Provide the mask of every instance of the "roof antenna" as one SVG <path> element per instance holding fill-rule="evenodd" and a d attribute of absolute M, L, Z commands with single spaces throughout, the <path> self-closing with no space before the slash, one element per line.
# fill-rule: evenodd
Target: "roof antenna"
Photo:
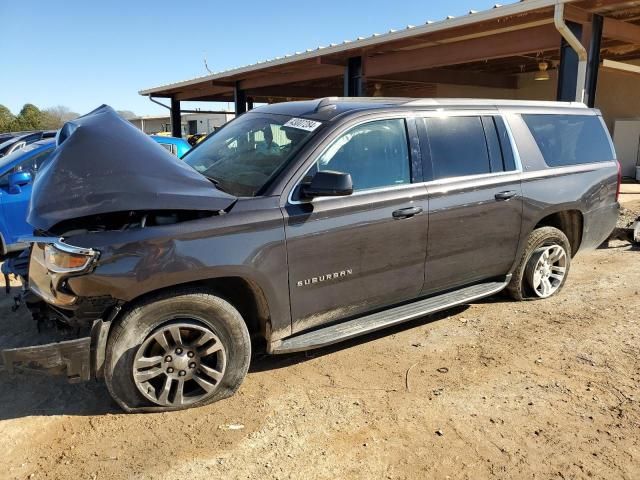
<path fill-rule="evenodd" d="M 206 55 L 203 59 L 205 68 L 205 69 L 211 74 L 215 73 L 209 69 L 207 62 Z"/>

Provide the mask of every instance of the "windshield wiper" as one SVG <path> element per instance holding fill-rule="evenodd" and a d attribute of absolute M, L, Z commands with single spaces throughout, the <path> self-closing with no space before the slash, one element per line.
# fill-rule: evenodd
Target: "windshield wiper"
<path fill-rule="evenodd" d="M 220 186 L 221 182 L 221 181 L 213 177 L 206 175 L 202 175 L 214 184 L 217 189 L 223 192 L 228 193 L 225 189 Z"/>

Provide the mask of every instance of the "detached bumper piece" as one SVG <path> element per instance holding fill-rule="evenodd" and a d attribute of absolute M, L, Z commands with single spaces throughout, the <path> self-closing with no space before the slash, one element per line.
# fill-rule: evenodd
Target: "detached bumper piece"
<path fill-rule="evenodd" d="M 5 368 L 9 373 L 13 373 L 16 369 L 36 371 L 54 375 L 65 375 L 70 383 L 76 383 L 89 380 L 91 376 L 91 336 L 78 339 L 43 345 L 9 349 L 3 350 L 1 353 Z"/>

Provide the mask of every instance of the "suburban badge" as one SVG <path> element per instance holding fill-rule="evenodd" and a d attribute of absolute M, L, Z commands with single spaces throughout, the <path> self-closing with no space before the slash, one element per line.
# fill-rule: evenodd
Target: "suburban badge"
<path fill-rule="evenodd" d="M 353 269 L 348 269 L 337 272 L 325 274 L 315 277 L 310 278 L 296 282 L 298 287 L 308 286 L 314 284 L 343 278 L 349 276 L 353 274 Z"/>

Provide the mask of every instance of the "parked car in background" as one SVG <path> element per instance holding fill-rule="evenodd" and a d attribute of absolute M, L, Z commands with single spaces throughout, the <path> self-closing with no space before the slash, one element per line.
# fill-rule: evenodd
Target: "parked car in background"
<path fill-rule="evenodd" d="M 21 237 L 30 236 L 34 229 L 27 224 L 26 219 L 31 193 L 32 183 L 40 169 L 55 147 L 55 139 L 45 139 L 31 143 L 5 156 L 0 159 L 0 259 L 11 253 L 23 250 L 27 246 L 18 241 Z"/>
<path fill-rule="evenodd" d="M 0 144 L 1 144 L 13 138 L 18 135 L 16 133 L 8 132 L 4 133 L 0 133 Z"/>
<path fill-rule="evenodd" d="M 199 143 L 206 138 L 207 134 L 203 133 L 198 133 L 200 134 L 196 134 L 188 135 L 187 139 L 188 143 L 192 146 L 194 146 Z"/>
<path fill-rule="evenodd" d="M 73 122 L 61 131 L 56 163 L 44 171 L 35 185 L 29 219 L 39 235 L 31 240 L 27 303 L 36 318 L 60 322 L 78 333 L 76 340 L 1 352 L 8 370 L 25 365 L 64 369 L 71 381 L 103 378 L 112 397 L 125 411 L 163 411 L 204 405 L 234 394 L 247 373 L 253 345 L 264 345 L 270 354 L 297 352 L 325 346 L 505 291 L 516 300 L 546 299 L 561 292 L 576 253 L 598 247 L 609 235 L 617 221 L 620 167 L 600 112 L 577 103 L 472 100 L 328 99 L 264 105 L 240 116 L 209 137 L 181 161 L 154 147 L 145 135 L 105 106 Z M 93 141 L 105 128 L 114 133 L 116 157 Z M 60 193 L 61 183 L 71 187 Z"/>
<path fill-rule="evenodd" d="M 56 136 L 56 130 L 50 131 L 22 132 L 12 134 L 1 143 L 0 144 L 0 158 L 33 143 L 43 139 L 52 138 Z"/>
<path fill-rule="evenodd" d="M 182 158 L 192 147 L 185 139 L 161 135 L 151 135 L 150 137 L 178 158 Z"/>

